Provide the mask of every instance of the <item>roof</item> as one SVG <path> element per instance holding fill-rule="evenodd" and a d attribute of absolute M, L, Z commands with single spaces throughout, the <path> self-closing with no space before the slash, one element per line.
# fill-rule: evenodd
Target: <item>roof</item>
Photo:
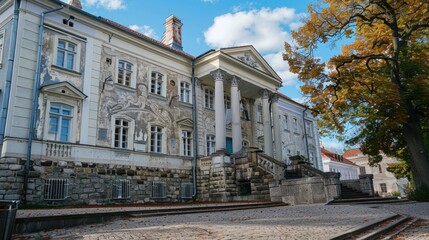
<path fill-rule="evenodd" d="M 353 148 L 355 149 L 350 149 L 345 152 L 342 156 L 346 158 L 353 157 L 355 157 L 359 155 L 360 154 L 362 154 L 361 150 L 358 148 Z"/>
<path fill-rule="evenodd" d="M 67 5 L 68 8 L 80 13 L 84 14 L 84 15 L 93 19 L 104 23 L 130 34 L 140 38 L 141 39 L 154 44 L 168 50 L 172 52 L 174 52 L 191 59 L 191 60 L 195 59 L 195 57 L 185 52 L 172 47 L 165 44 L 160 41 L 156 40 L 136 31 L 133 30 L 118 23 L 108 19 L 100 16 L 98 17 L 87 12 L 81 9 L 75 7 L 59 0 L 50 0 L 53 2 L 59 5 Z"/>
<path fill-rule="evenodd" d="M 356 164 L 344 157 L 338 154 L 334 153 L 333 153 L 329 151 L 324 148 L 321 148 L 321 154 L 327 157 L 332 161 L 338 162 L 350 165 L 357 166 Z"/>

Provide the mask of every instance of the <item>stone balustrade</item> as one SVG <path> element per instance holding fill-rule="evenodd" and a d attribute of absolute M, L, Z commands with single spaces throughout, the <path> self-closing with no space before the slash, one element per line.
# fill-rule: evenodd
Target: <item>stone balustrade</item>
<path fill-rule="evenodd" d="M 49 157 L 72 158 L 72 148 L 70 145 L 58 143 L 47 143 L 46 146 L 46 156 Z"/>

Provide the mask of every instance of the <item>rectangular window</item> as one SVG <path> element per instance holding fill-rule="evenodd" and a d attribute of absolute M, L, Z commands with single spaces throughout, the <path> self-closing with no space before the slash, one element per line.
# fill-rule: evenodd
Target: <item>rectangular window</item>
<path fill-rule="evenodd" d="M 153 182 L 152 187 L 152 198 L 165 198 L 166 196 L 166 183 L 164 182 Z"/>
<path fill-rule="evenodd" d="M 153 152 L 158 153 L 162 153 L 162 150 L 163 130 L 161 127 L 157 126 L 152 126 L 151 129 L 151 134 L 150 147 L 150 151 Z"/>
<path fill-rule="evenodd" d="M 309 154 L 309 159 L 310 163 L 315 163 L 314 160 L 314 152 L 311 151 Z"/>
<path fill-rule="evenodd" d="M 387 187 L 385 183 L 381 183 L 380 186 L 381 192 L 383 193 L 387 193 Z"/>
<path fill-rule="evenodd" d="M 116 119 L 115 122 L 115 126 L 114 143 L 114 147 L 119 148 L 124 148 L 124 149 L 128 148 L 129 144 L 128 143 L 129 129 L 130 125 L 129 121 L 122 119 Z"/>
<path fill-rule="evenodd" d="M 191 144 L 192 140 L 192 133 L 189 131 L 183 130 L 182 133 L 182 155 L 185 156 L 191 156 L 192 154 Z"/>
<path fill-rule="evenodd" d="M 133 71 L 133 66 L 131 63 L 121 60 L 118 63 L 118 68 L 117 83 L 124 86 L 131 86 L 131 78 Z"/>
<path fill-rule="evenodd" d="M 69 187 L 68 179 L 64 179 L 52 178 L 51 179 L 47 179 L 45 180 L 43 196 L 45 201 L 46 200 L 63 200 L 67 198 L 68 196 L 68 185 Z"/>
<path fill-rule="evenodd" d="M 1 31 L 0 32 L 0 68 L 2 64 L 3 55 L 4 43 L 5 35 L 5 31 L 3 30 Z"/>
<path fill-rule="evenodd" d="M 285 115 L 284 114 L 283 119 L 284 130 L 289 130 L 288 121 L 288 117 L 289 116 Z"/>
<path fill-rule="evenodd" d="M 296 133 L 298 133 L 298 120 L 295 118 L 293 118 L 293 131 Z"/>
<path fill-rule="evenodd" d="M 130 197 L 130 181 L 125 179 L 119 179 L 113 181 L 112 190 L 112 198 L 115 199 L 129 199 Z"/>
<path fill-rule="evenodd" d="M 207 156 L 208 156 L 214 153 L 215 151 L 215 136 L 213 135 L 207 135 L 206 139 L 207 139 L 206 143 L 207 147 Z"/>
<path fill-rule="evenodd" d="M 306 129 L 306 133 L 308 137 L 312 137 L 312 123 L 308 121 L 306 121 L 305 125 Z"/>
<path fill-rule="evenodd" d="M 209 109 L 214 109 L 214 95 L 213 90 L 209 89 L 205 89 L 205 107 Z"/>
<path fill-rule="evenodd" d="M 230 96 L 226 95 L 224 95 L 224 100 L 225 110 L 230 109 L 231 109 L 231 100 Z"/>
<path fill-rule="evenodd" d="M 158 72 L 152 72 L 151 77 L 151 85 L 150 92 L 154 94 L 161 95 L 162 97 L 163 93 L 164 84 L 163 79 L 163 74 L 162 74 Z"/>
<path fill-rule="evenodd" d="M 191 85 L 189 83 L 185 82 L 180 82 L 180 101 L 188 103 L 191 103 Z"/>
<path fill-rule="evenodd" d="M 259 105 L 257 107 L 257 122 L 262 123 L 263 121 L 263 116 L 262 118 L 263 112 L 262 114 L 263 109 L 262 111 L 262 107 L 263 106 Z"/>
<path fill-rule="evenodd" d="M 192 198 L 193 192 L 193 188 L 191 187 L 193 187 L 192 183 L 181 183 L 180 190 L 181 198 Z"/>
<path fill-rule="evenodd" d="M 66 142 L 70 141 L 70 133 L 71 128 L 72 112 L 73 108 L 67 105 L 54 103 L 50 105 L 49 120 L 49 134 L 55 135 L 55 140 L 58 141 Z"/>
<path fill-rule="evenodd" d="M 366 172 L 365 167 L 360 167 L 359 170 L 360 174 L 366 174 Z"/>
<path fill-rule="evenodd" d="M 72 70 L 76 69 L 75 68 L 75 64 L 77 53 L 77 45 L 71 42 L 63 40 L 58 40 L 56 65 L 65 68 Z"/>

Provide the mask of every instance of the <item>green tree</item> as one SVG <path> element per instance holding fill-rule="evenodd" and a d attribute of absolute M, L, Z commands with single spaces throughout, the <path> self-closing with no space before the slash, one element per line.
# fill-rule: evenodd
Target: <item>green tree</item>
<path fill-rule="evenodd" d="M 406 148 L 413 177 L 417 186 L 424 184 L 429 185 L 429 160 L 428 151 L 424 144 L 423 127 L 428 126 L 429 112 L 429 37 L 429 0 L 324 0 L 308 7 L 309 15 L 300 29 L 292 34 L 296 43 L 292 45 L 286 43 L 284 58 L 289 63 L 291 71 L 298 74 L 298 78 L 303 82 L 302 91 L 310 97 L 315 113 L 319 115 L 325 130 L 335 131 L 341 136 L 347 123 L 359 127 L 358 132 L 347 141 L 352 144 L 360 143 L 363 153 L 370 155 L 370 161 L 376 163 L 380 161 L 380 150 L 389 155 L 398 156 L 399 150 Z M 342 47 L 342 52 L 325 63 L 312 54 L 317 47 L 333 44 L 341 38 L 351 38 L 353 42 Z"/>

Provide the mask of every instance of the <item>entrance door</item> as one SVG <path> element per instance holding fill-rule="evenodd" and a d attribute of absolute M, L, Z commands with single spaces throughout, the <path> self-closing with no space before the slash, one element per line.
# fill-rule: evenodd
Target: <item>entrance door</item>
<path fill-rule="evenodd" d="M 233 149 L 232 138 L 227 137 L 226 140 L 226 153 L 230 154 L 233 153 Z"/>

